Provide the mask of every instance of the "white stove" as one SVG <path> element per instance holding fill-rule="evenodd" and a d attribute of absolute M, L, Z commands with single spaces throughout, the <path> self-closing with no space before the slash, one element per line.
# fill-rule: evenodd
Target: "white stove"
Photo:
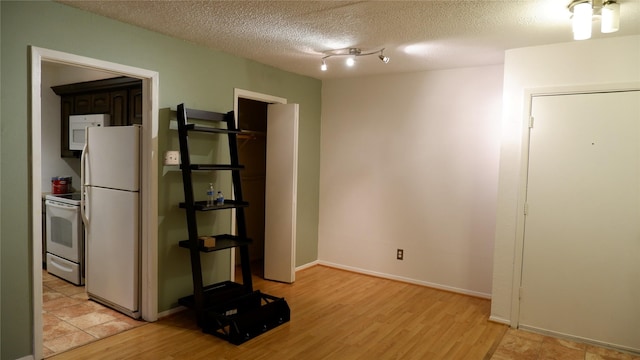
<path fill-rule="evenodd" d="M 81 216 L 81 200 L 80 193 L 72 193 L 70 194 L 53 194 L 45 196 L 46 220 L 46 263 L 48 272 L 77 285 L 84 285 L 84 228 Z"/>

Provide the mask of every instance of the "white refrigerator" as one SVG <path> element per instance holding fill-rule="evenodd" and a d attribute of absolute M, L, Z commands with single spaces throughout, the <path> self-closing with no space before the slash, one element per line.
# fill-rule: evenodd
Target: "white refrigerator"
<path fill-rule="evenodd" d="M 140 318 L 140 159 L 140 126 L 119 126 L 117 127 L 88 127 L 86 134 L 86 141 L 81 160 L 81 168 L 83 203 L 83 218 L 86 234 L 86 270 L 85 274 L 86 290 L 90 299 L 94 300 L 134 318 Z"/>

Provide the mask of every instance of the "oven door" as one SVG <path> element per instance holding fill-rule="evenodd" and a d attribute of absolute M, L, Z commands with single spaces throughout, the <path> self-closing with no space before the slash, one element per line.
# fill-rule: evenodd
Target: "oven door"
<path fill-rule="evenodd" d="M 79 206 L 70 205 L 50 200 L 46 200 L 45 204 L 46 210 L 46 246 L 47 252 L 76 263 L 80 263 L 83 255 L 83 229 Z"/>

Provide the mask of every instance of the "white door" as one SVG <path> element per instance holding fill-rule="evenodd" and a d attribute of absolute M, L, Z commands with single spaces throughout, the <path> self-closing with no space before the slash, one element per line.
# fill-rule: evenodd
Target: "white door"
<path fill-rule="evenodd" d="M 265 214 L 265 238 L 264 275 L 266 279 L 290 283 L 294 282 L 295 278 L 296 211 L 297 184 L 298 122 L 298 104 L 270 104 L 268 108 L 266 165 Z"/>
<path fill-rule="evenodd" d="M 640 92 L 627 92 L 535 97 L 532 102 L 533 127 L 530 132 L 530 144 L 522 275 L 519 326 L 559 334 L 564 334 L 629 349 L 640 350 L 640 181 Z"/>

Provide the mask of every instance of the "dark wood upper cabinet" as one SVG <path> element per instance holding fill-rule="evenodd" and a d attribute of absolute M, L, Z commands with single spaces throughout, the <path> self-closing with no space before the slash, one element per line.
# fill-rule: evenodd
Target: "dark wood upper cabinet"
<path fill-rule="evenodd" d="M 61 157 L 79 157 L 82 152 L 69 150 L 69 115 L 97 114 L 110 114 L 110 126 L 123 126 L 135 124 L 142 124 L 142 80 L 128 77 L 118 77 L 114 78 L 54 86 L 52 90 L 61 97 Z"/>

